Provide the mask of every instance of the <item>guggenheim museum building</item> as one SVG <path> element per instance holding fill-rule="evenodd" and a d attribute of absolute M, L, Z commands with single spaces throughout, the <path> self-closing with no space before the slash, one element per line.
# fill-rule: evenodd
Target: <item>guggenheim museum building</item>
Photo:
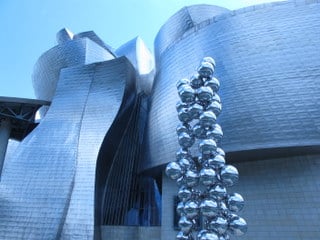
<path fill-rule="evenodd" d="M 98 240 L 131 239 L 168 240 L 175 239 L 179 230 L 179 217 L 176 212 L 178 185 L 165 174 L 167 163 L 175 161 L 179 143 L 176 131 L 179 120 L 176 107 L 179 97 L 176 85 L 177 81 L 192 76 L 204 57 L 211 56 L 215 61 L 214 77 L 221 82 L 217 99 L 223 108 L 217 121 L 224 131 L 220 144 L 225 152 L 225 161 L 239 169 L 239 181 L 227 192 L 240 192 L 246 203 L 240 215 L 247 221 L 248 231 L 242 236 L 234 236 L 227 231 L 223 238 L 197 236 L 193 239 L 226 239 L 283 240 L 320 240 L 320 2 L 316 0 L 290 0 L 253 6 L 233 11 L 213 5 L 196 5 L 182 8 L 161 27 L 154 41 L 154 55 L 139 37 L 129 41 L 117 49 L 110 47 L 92 31 L 75 34 L 64 28 L 57 33 L 57 45 L 42 54 L 35 65 L 32 80 L 37 99 L 0 97 L 0 164 L 1 170 L 0 193 L 0 239 L 93 239 Z"/>

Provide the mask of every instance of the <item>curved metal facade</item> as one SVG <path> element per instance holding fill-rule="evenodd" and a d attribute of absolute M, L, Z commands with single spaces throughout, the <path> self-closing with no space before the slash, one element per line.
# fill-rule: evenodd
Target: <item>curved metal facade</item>
<path fill-rule="evenodd" d="M 157 59 L 156 66 L 157 71 L 149 116 L 147 141 L 148 147 L 148 153 L 145 161 L 141 166 L 142 170 L 152 169 L 165 164 L 175 158 L 175 153 L 178 148 L 178 143 L 175 131 L 178 121 L 175 105 L 178 100 L 178 96 L 175 84 L 178 79 L 191 76 L 195 67 L 204 56 L 213 56 L 217 62 L 216 76 L 221 82 L 221 88 L 219 94 L 223 100 L 223 109 L 219 121 L 224 131 L 222 146 L 227 152 L 239 152 L 253 150 L 294 147 L 319 146 L 320 142 L 319 121 L 320 116 L 319 105 L 320 88 L 318 83 L 320 79 L 320 57 L 318 53 L 320 48 L 319 34 L 320 30 L 320 4 L 316 3 L 310 4 L 292 2 L 270 4 L 246 8 L 228 13 L 205 20 L 182 34 L 182 38 L 167 45 L 167 49 L 159 49 L 155 45 Z M 178 28 L 181 24 L 181 19 L 172 18 L 166 25 Z M 192 11 L 196 13 L 199 6 L 193 6 Z M 165 43 L 159 45 L 166 45 L 166 39 L 162 39 Z"/>

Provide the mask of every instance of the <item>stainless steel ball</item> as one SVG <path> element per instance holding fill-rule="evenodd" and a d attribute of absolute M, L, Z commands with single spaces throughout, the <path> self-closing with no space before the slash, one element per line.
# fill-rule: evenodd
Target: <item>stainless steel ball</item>
<path fill-rule="evenodd" d="M 247 231 L 247 225 L 246 221 L 242 218 L 238 216 L 234 216 L 231 220 L 229 224 L 229 229 L 232 234 L 236 236 L 240 236 L 244 235 Z"/>
<path fill-rule="evenodd" d="M 187 133 L 183 132 L 179 134 L 178 139 L 180 146 L 184 147 L 182 148 L 187 148 L 191 147 L 194 143 L 195 141 L 194 137 Z"/>
<path fill-rule="evenodd" d="M 239 178 L 239 174 L 237 169 L 234 166 L 230 165 L 226 165 L 221 168 L 220 177 L 221 181 L 225 186 L 229 187 L 233 185 L 237 182 Z"/>
<path fill-rule="evenodd" d="M 211 88 L 209 87 L 204 86 L 197 89 L 196 94 L 199 101 L 204 102 L 209 102 L 211 101 L 214 94 Z"/>
<path fill-rule="evenodd" d="M 182 159 L 178 160 L 178 164 L 179 164 L 182 170 L 183 171 L 185 172 L 186 171 L 190 168 L 192 164 L 192 160 L 190 160 L 186 158 L 180 158 Z"/>
<path fill-rule="evenodd" d="M 184 84 L 185 85 L 181 85 L 178 90 L 178 93 L 182 102 L 186 103 L 190 103 L 194 102 L 195 98 L 195 91 L 190 85 Z"/>
<path fill-rule="evenodd" d="M 220 155 L 224 157 L 225 157 L 225 153 L 223 149 L 219 147 L 217 147 L 216 151 L 216 155 Z"/>
<path fill-rule="evenodd" d="M 225 164 L 225 158 L 221 155 L 217 155 L 212 158 L 208 159 L 208 164 L 215 169 L 217 169 L 223 167 Z"/>
<path fill-rule="evenodd" d="M 179 90 L 179 88 L 183 85 L 189 85 L 190 84 L 190 80 L 186 78 L 181 78 L 183 79 L 179 79 L 176 84 L 177 89 Z"/>
<path fill-rule="evenodd" d="M 213 126 L 216 122 L 216 115 L 212 112 L 210 111 L 206 111 L 202 113 L 199 118 L 199 122 L 202 126 L 206 127 L 210 127 Z"/>
<path fill-rule="evenodd" d="M 182 174 L 182 170 L 180 166 L 177 162 L 171 162 L 167 164 L 165 172 L 166 172 L 166 175 L 170 178 L 174 180 L 179 178 Z"/>
<path fill-rule="evenodd" d="M 199 216 L 199 207 L 197 202 L 193 200 L 191 200 L 187 202 L 186 203 L 184 206 L 184 212 L 186 216 L 190 219 L 192 219 L 198 216 Z"/>
<path fill-rule="evenodd" d="M 189 233 L 190 232 L 193 225 L 193 223 L 185 216 L 181 216 L 179 221 L 178 224 L 182 232 L 187 233 Z"/>
<path fill-rule="evenodd" d="M 198 185 L 199 181 L 199 177 L 198 173 L 192 170 L 188 170 L 185 174 L 185 184 L 189 187 L 193 187 Z"/>
<path fill-rule="evenodd" d="M 204 57 L 202 60 L 202 62 L 207 62 L 211 64 L 212 64 L 213 67 L 216 67 L 216 63 L 214 59 L 211 57 Z"/>
<path fill-rule="evenodd" d="M 197 103 L 192 104 L 189 108 L 189 112 L 192 118 L 194 119 L 198 118 L 203 111 L 203 107 L 199 104 Z"/>
<path fill-rule="evenodd" d="M 216 183 L 217 181 L 217 177 L 216 172 L 211 168 L 209 168 L 205 167 L 207 168 L 202 168 L 199 175 L 200 175 L 200 181 L 203 185 L 208 186 L 210 186 Z"/>
<path fill-rule="evenodd" d="M 180 109 L 178 113 L 178 117 L 181 122 L 186 123 L 190 122 L 192 119 L 192 118 L 190 114 L 188 109 L 184 108 Z"/>
<path fill-rule="evenodd" d="M 192 194 L 191 190 L 183 186 L 181 187 L 180 188 L 178 192 L 178 196 L 181 201 L 185 202 L 191 198 Z"/>
<path fill-rule="evenodd" d="M 226 197 L 227 195 L 227 191 L 225 187 L 220 184 L 218 184 L 216 185 L 211 188 L 210 187 L 209 193 L 210 197 L 218 199 L 222 199 Z"/>
<path fill-rule="evenodd" d="M 198 88 L 202 86 L 203 86 L 204 82 L 203 80 L 198 73 L 194 74 L 190 79 L 190 85 L 194 88 Z"/>
<path fill-rule="evenodd" d="M 210 87 L 213 91 L 214 92 L 218 92 L 220 88 L 220 83 L 218 79 L 213 77 L 212 78 L 205 81 L 204 86 L 206 86 Z"/>
<path fill-rule="evenodd" d="M 203 139 L 206 138 L 206 131 L 205 127 L 201 125 L 198 123 L 194 125 L 192 129 L 193 131 L 194 136 L 199 139 Z"/>
<path fill-rule="evenodd" d="M 183 158 L 190 159 L 191 159 L 191 157 L 190 152 L 182 148 L 180 148 L 176 153 L 176 159 L 179 160 Z"/>
<path fill-rule="evenodd" d="M 219 234 L 219 235 L 223 234 L 227 231 L 228 227 L 228 223 L 227 219 L 221 216 L 218 216 L 211 220 L 208 225 L 208 229 L 213 230 Z"/>
<path fill-rule="evenodd" d="M 216 101 L 213 101 L 206 107 L 206 111 L 211 111 L 217 116 L 219 116 L 222 110 L 222 105 L 221 103 Z"/>
<path fill-rule="evenodd" d="M 202 201 L 200 205 L 200 211 L 204 217 L 211 218 L 217 215 L 219 211 L 219 207 L 217 201 L 216 201 L 213 199 L 206 199 Z"/>
<path fill-rule="evenodd" d="M 189 236 L 182 231 L 178 232 L 178 234 L 176 236 L 176 240 L 190 240 Z"/>
<path fill-rule="evenodd" d="M 219 124 L 215 124 L 212 130 L 208 131 L 206 134 L 207 138 L 211 138 L 215 140 L 216 142 L 220 142 L 221 141 L 223 136 L 223 132 L 221 126 Z"/>
<path fill-rule="evenodd" d="M 200 65 L 197 70 L 199 75 L 201 76 L 199 77 L 207 78 L 211 78 L 213 74 L 214 70 L 214 66 L 211 63 L 207 62 L 201 62 Z"/>
<path fill-rule="evenodd" d="M 215 141 L 211 139 L 203 139 L 205 140 L 201 140 L 199 144 L 199 151 L 203 154 L 208 155 L 214 153 L 216 151 L 217 145 Z"/>
<path fill-rule="evenodd" d="M 227 205 L 229 210 L 233 212 L 238 212 L 242 210 L 244 206 L 244 201 L 243 197 L 239 194 L 237 193 L 233 193 L 229 195 L 227 199 Z"/>
<path fill-rule="evenodd" d="M 176 211 L 178 214 L 180 216 L 184 214 L 184 202 L 180 202 L 177 204 Z"/>
<path fill-rule="evenodd" d="M 200 238 L 200 240 L 219 240 L 219 238 L 217 234 L 213 232 L 207 232 L 203 234 L 202 234 Z"/>
<path fill-rule="evenodd" d="M 185 109 L 188 110 L 189 106 L 189 104 L 187 103 L 185 103 L 179 100 L 176 104 L 176 109 L 178 113 L 181 109 Z"/>

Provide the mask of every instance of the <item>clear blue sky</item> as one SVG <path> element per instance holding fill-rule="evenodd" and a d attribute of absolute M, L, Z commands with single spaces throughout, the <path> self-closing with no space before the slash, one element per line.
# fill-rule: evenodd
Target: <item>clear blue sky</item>
<path fill-rule="evenodd" d="M 92 30 L 109 45 L 116 48 L 135 37 L 139 35 L 145 42 L 152 51 L 153 49 L 153 41 L 159 29 L 166 20 L 177 11 L 184 6 L 203 3 L 216 5 L 228 8 L 232 10 L 243 7 L 271 1 L 273 0 L 50 0 L 0 0 L 0 28 L 2 32 L 0 39 L 1 52 L 0 63 L 0 96 L 22 97 L 27 98 L 34 98 L 31 77 L 34 65 L 41 54 L 55 45 L 55 35 L 60 29 L 65 27 L 76 33 Z"/>

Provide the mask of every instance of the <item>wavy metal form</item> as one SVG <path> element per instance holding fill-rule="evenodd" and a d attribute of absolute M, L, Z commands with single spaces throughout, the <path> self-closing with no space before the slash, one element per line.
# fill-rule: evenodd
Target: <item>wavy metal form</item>
<path fill-rule="evenodd" d="M 126 56 L 134 66 L 136 71 L 136 75 L 137 79 L 136 86 L 138 92 L 143 92 L 148 95 L 150 94 L 152 89 L 154 77 L 155 70 L 155 66 L 154 57 L 140 37 L 136 37 L 119 47 L 115 52 L 119 56 Z"/>
<path fill-rule="evenodd" d="M 318 34 L 320 30 L 319 19 L 320 3 L 297 4 L 293 1 L 285 4 L 271 4 L 243 9 L 222 15 L 205 21 L 182 33 L 183 37 L 166 49 L 160 46 L 168 45 L 170 37 L 164 34 L 155 42 L 156 56 L 160 56 L 160 60 L 156 62 L 157 72 L 149 117 L 147 141 L 148 145 L 147 156 L 140 170 L 151 170 L 167 163 L 175 158 L 175 152 L 178 147 L 175 130 L 178 122 L 176 114 L 175 104 L 178 100 L 175 84 L 177 80 L 191 75 L 194 70 L 192 66 L 196 66 L 203 56 L 213 56 L 217 61 L 217 70 L 216 75 L 221 82 L 220 96 L 223 100 L 223 108 L 219 123 L 225 129 L 222 145 L 226 152 L 238 153 L 244 151 L 253 151 L 252 158 L 259 158 L 259 150 L 270 153 L 277 149 L 286 149 L 319 146 L 320 142 L 319 128 L 320 124 L 318 120 L 320 116 L 319 107 L 320 90 L 318 82 L 320 78 L 320 56 L 318 52 L 320 45 Z M 175 29 L 181 25 L 181 19 L 174 17 L 165 24 Z M 193 11 L 196 15 L 199 6 L 193 6 Z M 179 13 L 174 16 L 180 16 L 185 10 Z"/>
<path fill-rule="evenodd" d="M 224 13 L 229 12 L 229 10 L 225 8 L 220 7 L 211 5 L 198 5 L 196 6 L 184 7 L 170 18 L 160 29 L 155 39 L 155 57 L 157 64 L 161 59 L 161 54 L 171 45 L 176 42 L 183 37 L 184 33 L 193 28 L 200 23 L 217 15 Z"/>
<path fill-rule="evenodd" d="M 110 54 L 110 52 L 104 49 L 104 46 L 100 46 L 95 42 L 86 37 L 82 38 L 79 37 L 74 40 L 64 41 L 60 40 L 61 44 L 54 47 L 46 52 L 39 58 L 34 67 L 34 71 L 32 75 L 34 91 L 37 98 L 43 100 L 51 101 L 54 95 L 56 88 L 57 83 L 59 79 L 61 69 L 73 66 L 82 65 L 114 59 L 114 56 Z M 57 34 L 58 42 L 61 36 Z"/>
<path fill-rule="evenodd" d="M 27 239 L 88 238 L 93 237 L 94 199 L 95 171 L 96 161 L 101 144 L 119 110 L 121 103 L 128 100 L 124 95 L 126 84 L 134 85 L 134 70 L 126 58 L 119 58 L 115 60 L 70 68 L 66 68 L 61 71 L 51 106 L 46 115 L 37 128 L 21 142 L 6 164 L 3 174 L 0 190 L 2 197 L 0 203 L 1 214 L 0 218 L 2 223 L 0 227 L 0 238 L 7 239 Z M 78 48 L 84 44 L 92 44 L 87 40 L 82 39 L 68 46 Z M 69 52 L 74 49 L 66 47 L 65 51 Z M 48 65 L 37 62 L 43 67 Z M 89 54 L 83 54 L 87 57 L 95 51 Z M 94 49 L 99 52 L 101 48 Z M 76 50 L 73 55 L 78 55 Z M 42 58 L 43 62 L 48 58 Z"/>

